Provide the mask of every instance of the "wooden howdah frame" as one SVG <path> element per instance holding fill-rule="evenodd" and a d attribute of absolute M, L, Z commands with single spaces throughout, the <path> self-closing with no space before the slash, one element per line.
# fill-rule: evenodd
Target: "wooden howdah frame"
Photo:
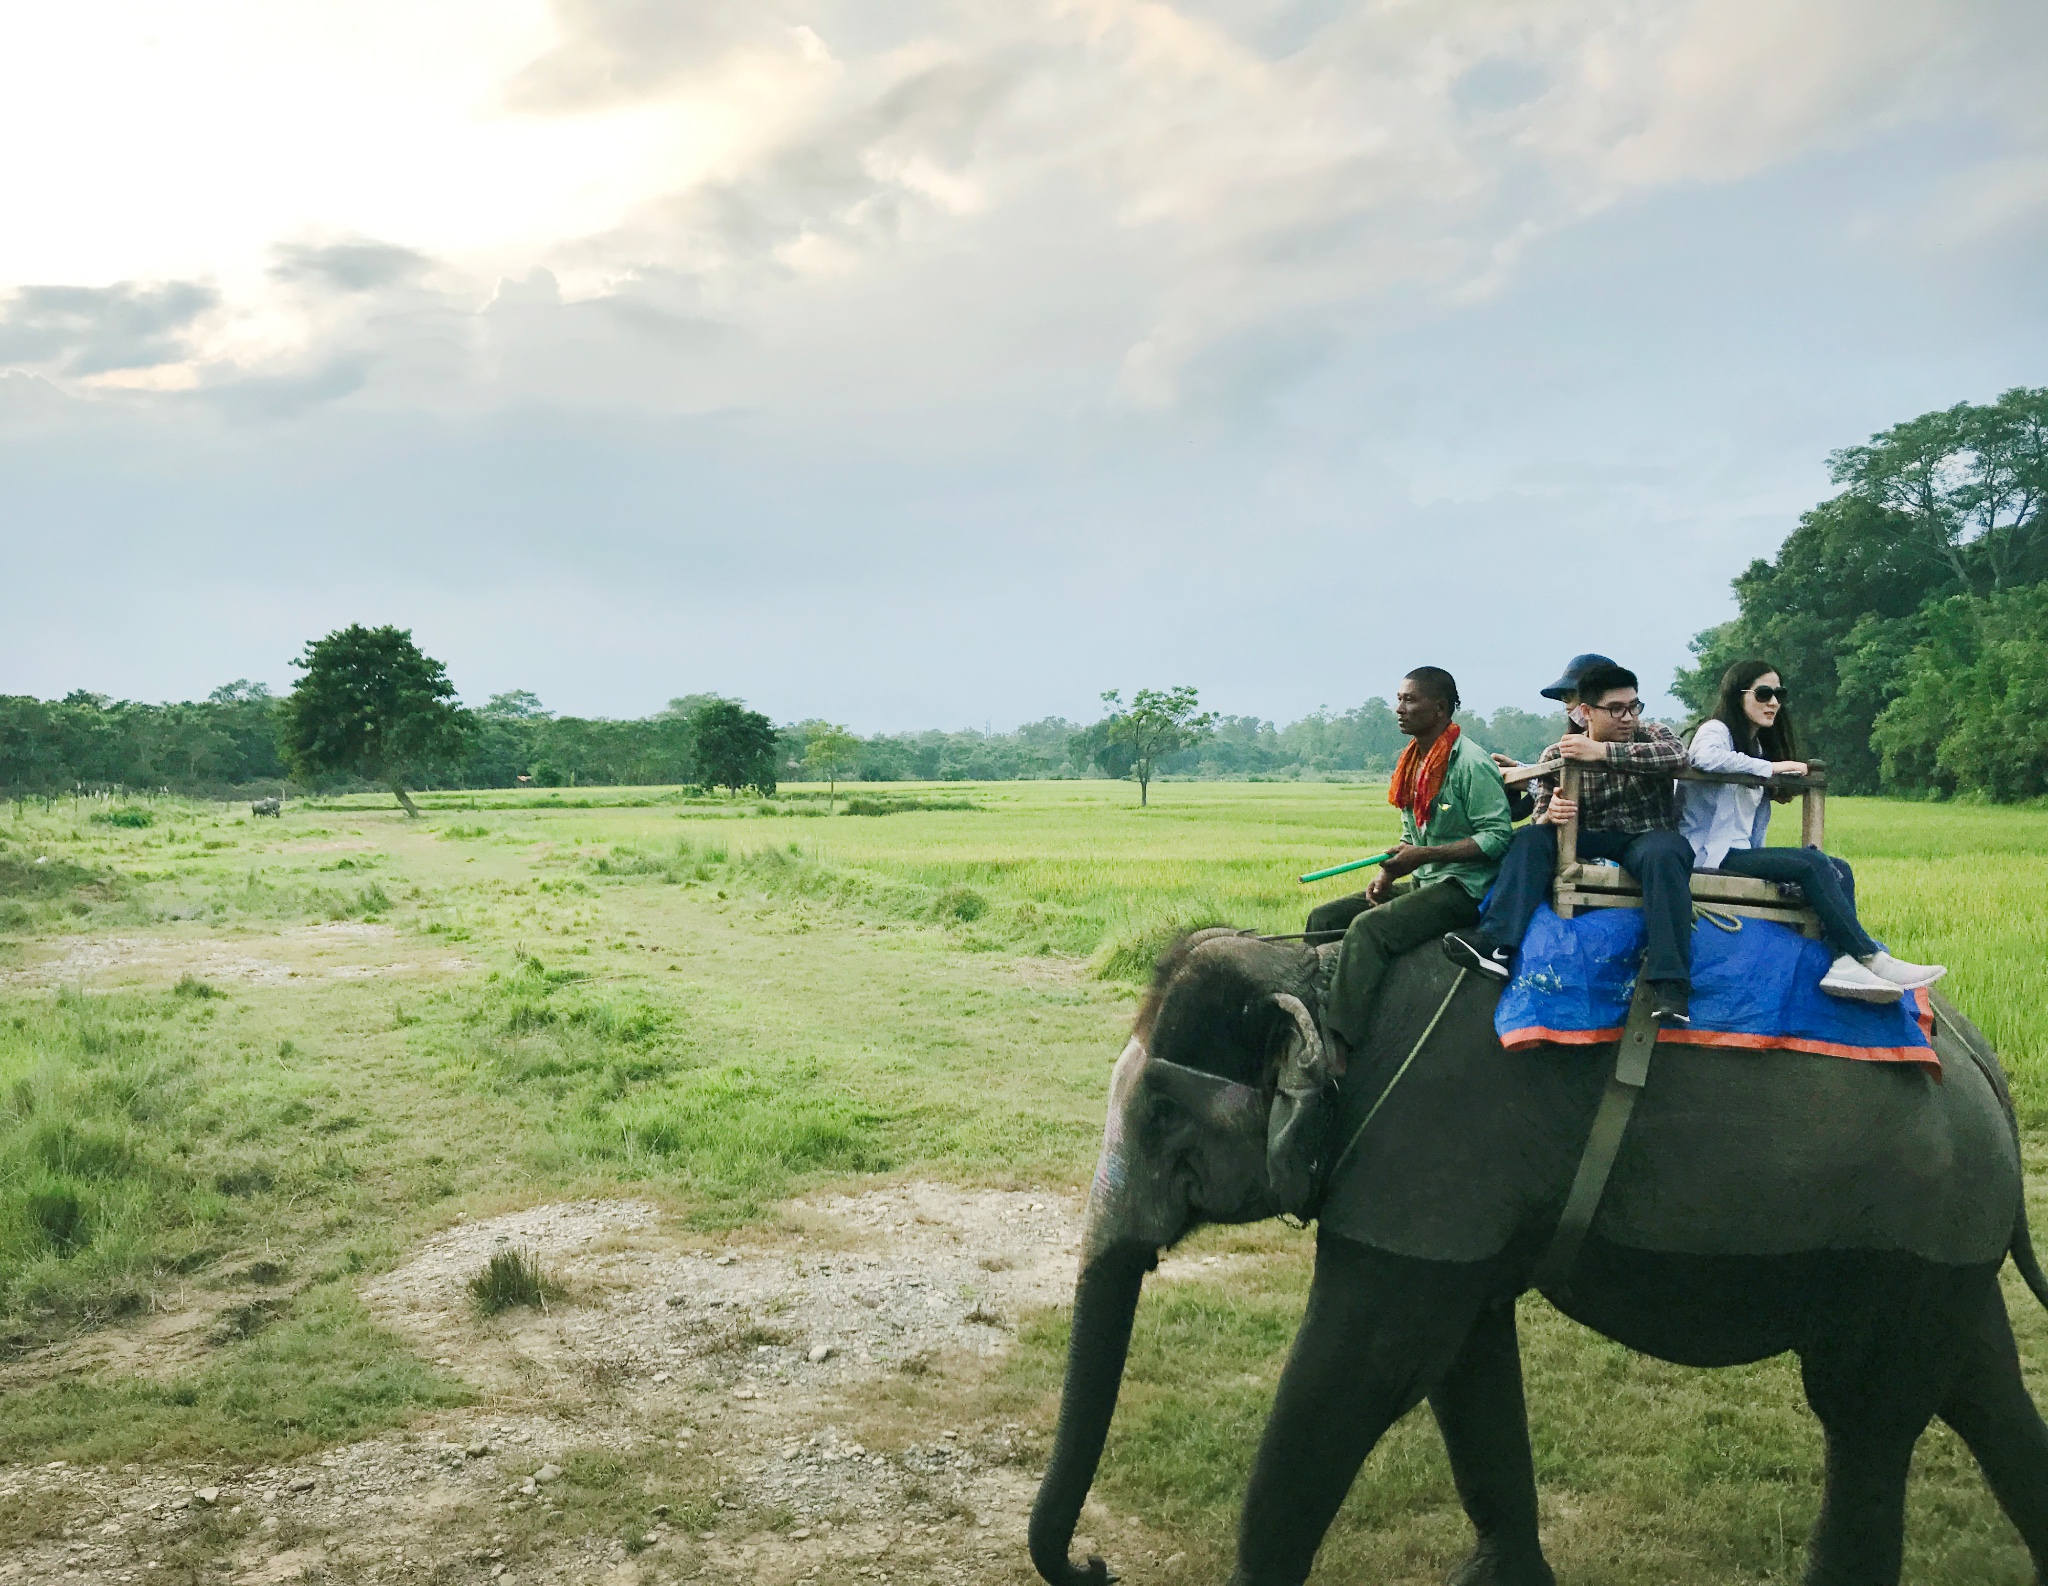
<path fill-rule="evenodd" d="M 1717 914 L 1773 920 L 1816 940 L 1823 935 L 1819 920 L 1797 888 L 1765 880 L 1710 871 L 1694 871 L 1689 882 L 1695 903 Z M 1581 862 L 1577 855 L 1577 818 L 1558 827 L 1558 851 L 1552 905 L 1560 916 L 1568 919 L 1581 910 L 1610 907 L 1642 907 L 1640 884 L 1617 865 Z M 1610 764 L 1591 768 L 1618 773 L 1670 776 L 1678 780 L 1735 784 L 1801 793 L 1801 847 L 1822 847 L 1824 838 L 1826 776 L 1824 762 L 1814 761 L 1805 776 L 1758 777 L 1737 773 L 1710 773 L 1689 768 L 1675 772 Z M 1549 762 L 1505 770 L 1503 780 L 1512 787 L 1540 778 L 1558 778 L 1561 795 L 1578 803 L 1582 771 L 1589 768 L 1579 762 Z"/>

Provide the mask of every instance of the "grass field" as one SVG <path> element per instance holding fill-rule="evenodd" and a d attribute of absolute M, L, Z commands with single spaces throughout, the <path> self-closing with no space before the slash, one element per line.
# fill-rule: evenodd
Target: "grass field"
<path fill-rule="evenodd" d="M 1396 831 L 1381 785 L 1163 784 L 1143 811 L 1127 785 L 1072 783 L 853 789 L 875 813 L 826 815 L 822 790 L 796 789 L 769 805 L 637 790 L 429 796 L 417 824 L 367 798 L 297 807 L 278 822 L 166 799 L 131 815 L 97 802 L 0 812 L 0 1335 L 21 1362 L 56 1342 L 138 1329 L 196 1290 L 225 1306 L 206 1347 L 170 1370 L 5 1377 L 0 1463 L 287 1459 L 466 1401 L 475 1391 L 377 1324 L 356 1296 L 361 1283 L 458 1218 L 626 1188 L 706 1233 L 772 1226 L 791 1191 L 899 1179 L 1080 1186 L 1091 1168 L 1106 1079 L 1145 967 L 1175 931 L 1215 920 L 1285 932 L 1343 881 L 1302 889 L 1297 872 L 1371 851 Z M 1790 1580 L 1817 1501 L 1818 1443 L 1789 1362 L 1701 1374 L 1630 1357 L 1527 1300 L 1524 1337 L 1548 1537 L 1561 1578 L 1584 1583 Z M 1181 1283 L 1148 1295 L 1099 1492 L 1185 1551 L 1188 1579 L 1225 1573 L 1236 1502 L 1306 1282 L 1308 1241 L 1272 1228 L 1200 1235 L 1201 1250 L 1245 1254 L 1229 1282 Z M 1830 805 L 1830 847 L 1855 863 L 1866 920 L 1905 955 L 1953 965 L 1946 988 L 1999 1044 L 2032 1129 L 2048 1121 L 2048 1016 L 2037 993 L 2048 926 L 2048 813 L 1844 799 Z M 1463 1523 L 1427 1415 L 1404 1422 L 1370 1465 L 1326 1551 L 1323 1578 L 1433 1579 L 1465 1547 Z M 1909 1579 L 1953 1584 L 2028 1580 L 2024 1558 L 1953 1439 L 1935 1431 L 1923 1443 L 1914 1489 Z M 1001 1367 L 923 1386 L 1049 1429 L 1064 1334 L 1058 1311 L 1028 1321 Z M 2048 1330 L 2030 1304 L 2014 1306 L 2028 1360 L 2048 1364 Z"/>

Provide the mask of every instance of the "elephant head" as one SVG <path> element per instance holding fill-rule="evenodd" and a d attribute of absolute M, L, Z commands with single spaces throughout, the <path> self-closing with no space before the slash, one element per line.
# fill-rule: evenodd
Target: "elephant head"
<path fill-rule="evenodd" d="M 1062 1402 L 1052 1454 L 1031 1515 L 1029 1542 L 1034 1566 L 1054 1586 L 1106 1582 L 1109 1572 L 1099 1557 L 1078 1568 L 1067 1556 L 1083 1502 L 1092 1483 L 1116 1402 L 1143 1276 L 1157 1265 L 1158 1254 L 1201 1224 L 1260 1221 L 1277 1213 L 1267 1182 L 1268 1118 L 1278 1076 L 1300 1065 L 1304 1050 L 1321 1048 L 1304 1002 L 1306 949 L 1280 948 L 1222 930 L 1187 938 L 1162 960 L 1130 1040 L 1113 1069 L 1103 1143 L 1088 1203 Z"/>

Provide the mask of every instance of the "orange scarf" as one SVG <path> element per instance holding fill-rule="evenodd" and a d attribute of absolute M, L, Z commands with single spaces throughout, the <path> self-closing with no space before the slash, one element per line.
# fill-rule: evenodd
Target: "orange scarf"
<path fill-rule="evenodd" d="M 1443 785 L 1452 751 L 1460 735 L 1460 727 L 1449 724 L 1426 754 L 1418 754 L 1418 743 L 1411 739 L 1398 760 L 1389 788 L 1388 801 L 1394 808 L 1412 813 L 1418 836 L 1423 836 L 1429 813 Z"/>

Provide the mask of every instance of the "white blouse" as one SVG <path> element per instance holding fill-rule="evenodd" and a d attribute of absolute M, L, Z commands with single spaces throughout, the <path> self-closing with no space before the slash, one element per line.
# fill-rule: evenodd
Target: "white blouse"
<path fill-rule="evenodd" d="M 1732 784 L 1679 781 L 1675 784 L 1679 800 L 1680 832 L 1693 847 L 1696 869 L 1718 869 L 1730 849 L 1764 847 L 1772 806 L 1761 788 Z M 1690 745 L 1690 764 L 1703 771 L 1770 776 L 1773 762 L 1736 751 L 1728 725 L 1712 717 L 1697 729 Z"/>

